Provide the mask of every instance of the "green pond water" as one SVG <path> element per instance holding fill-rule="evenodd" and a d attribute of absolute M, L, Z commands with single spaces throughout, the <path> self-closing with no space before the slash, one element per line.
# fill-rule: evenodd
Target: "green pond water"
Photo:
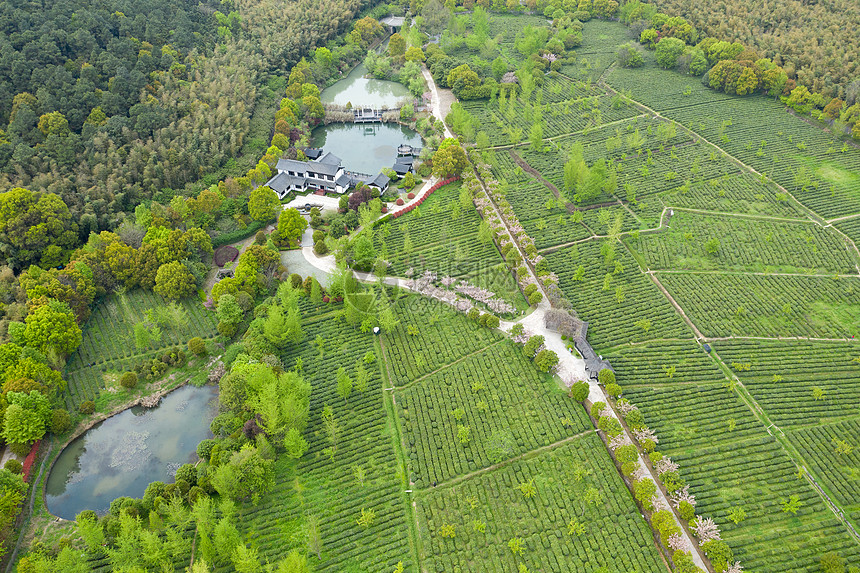
<path fill-rule="evenodd" d="M 397 108 L 402 101 L 414 99 L 406 87 L 399 83 L 385 80 L 372 79 L 362 77 L 369 72 L 363 63 L 356 67 L 343 79 L 323 90 L 320 95 L 320 99 L 323 104 L 347 105 L 347 103 L 351 103 L 353 107 Z"/>
<path fill-rule="evenodd" d="M 322 147 L 325 152 L 330 152 L 342 159 L 344 168 L 350 171 L 374 175 L 380 172 L 382 168 L 392 168 L 397 156 L 397 147 L 401 144 L 405 143 L 414 147 L 422 147 L 422 140 L 418 133 L 404 126 L 378 123 L 354 124 L 333 123 L 326 126 L 321 126 L 314 129 L 311 138 L 311 147 Z"/>
<path fill-rule="evenodd" d="M 217 411 L 217 388 L 213 386 L 194 387 L 187 384 L 164 397 L 158 407 L 151 409 L 133 407 L 101 422 L 70 443 L 58 457 L 47 480 L 45 491 L 45 498 L 48 510 L 55 515 L 72 521 L 79 512 L 87 509 L 96 511 L 100 515 L 107 512 L 111 501 L 122 496 L 140 498 L 149 484 L 154 481 L 172 482 L 178 466 L 197 460 L 196 447 L 201 440 L 212 437 L 209 426 Z"/>

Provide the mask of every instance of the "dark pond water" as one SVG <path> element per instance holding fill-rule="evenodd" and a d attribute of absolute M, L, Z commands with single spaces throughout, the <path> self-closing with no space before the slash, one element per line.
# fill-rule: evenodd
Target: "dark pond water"
<path fill-rule="evenodd" d="M 135 406 L 101 422 L 70 443 L 59 456 L 47 480 L 45 495 L 48 510 L 55 515 L 70 520 L 83 510 L 90 509 L 102 514 L 107 512 L 111 501 L 122 496 L 141 498 L 149 483 L 156 481 L 172 482 L 176 469 L 183 464 L 197 460 L 196 447 L 201 440 L 211 437 L 209 427 L 217 409 L 217 388 L 213 386 L 196 387 L 183 386 L 164 397 L 158 407 L 150 409 Z"/>
<path fill-rule="evenodd" d="M 404 101 L 410 101 L 413 97 L 407 88 L 400 83 L 363 77 L 368 72 L 363 63 L 356 67 L 343 79 L 323 90 L 320 97 L 322 103 L 327 104 L 345 105 L 350 102 L 353 107 L 396 108 Z"/>
<path fill-rule="evenodd" d="M 312 131 L 311 147 L 321 147 L 342 159 L 344 168 L 351 171 L 373 175 L 379 173 L 382 168 L 392 168 L 397 156 L 397 147 L 401 144 L 405 143 L 414 147 L 422 147 L 422 140 L 418 133 L 406 127 L 395 124 L 370 123 L 366 124 L 352 124 L 334 123 L 316 128 Z"/>

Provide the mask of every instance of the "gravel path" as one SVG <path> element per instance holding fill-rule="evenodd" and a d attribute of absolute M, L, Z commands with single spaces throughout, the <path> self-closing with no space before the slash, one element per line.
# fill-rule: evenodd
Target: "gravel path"
<path fill-rule="evenodd" d="M 450 110 L 451 106 L 456 99 L 450 90 L 442 90 L 438 89 L 429 71 L 426 66 L 422 66 L 422 72 L 423 76 L 427 82 L 431 95 L 431 113 L 444 123 L 445 117 Z M 446 124 L 444 131 L 446 139 L 455 137 Z"/>

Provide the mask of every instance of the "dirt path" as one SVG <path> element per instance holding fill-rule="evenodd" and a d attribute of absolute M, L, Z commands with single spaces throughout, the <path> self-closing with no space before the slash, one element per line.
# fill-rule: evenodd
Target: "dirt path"
<path fill-rule="evenodd" d="M 860 213 L 849 215 L 848 215 L 832 219 L 825 221 L 827 222 L 827 226 L 831 226 L 833 223 L 860 217 Z"/>
<path fill-rule="evenodd" d="M 501 339 L 464 356 L 463 356 L 428 373 L 412 380 L 405 384 L 395 387 L 387 388 L 387 390 L 402 390 L 410 387 L 438 373 L 448 369 L 460 363 L 486 351 L 491 348 L 503 342 L 506 339 Z"/>
<path fill-rule="evenodd" d="M 681 307 L 663 285 L 656 276 L 652 270 L 644 273 L 650 278 L 666 297 L 675 308 L 676 310 L 687 324 L 694 332 L 698 340 L 701 340 L 705 338 Z"/>
<path fill-rule="evenodd" d="M 559 189 L 553 184 L 544 178 L 541 173 L 529 164 L 512 148 L 508 153 L 516 164 L 523 168 L 523 170 L 531 175 L 549 189 L 557 199 L 563 199 L 562 195 Z"/>
<path fill-rule="evenodd" d="M 456 99 L 450 90 L 439 90 L 428 69 L 422 65 L 422 74 L 427 82 L 431 95 L 431 113 L 444 124 L 445 118 L 450 110 L 451 106 Z M 453 134 L 446 124 L 443 131 L 446 138 L 454 138 Z"/>
<path fill-rule="evenodd" d="M 208 273 L 202 288 L 207 294 L 211 292 L 211 290 L 216 282 L 216 278 L 219 268 L 213 264 Z M 256 233 L 255 233 L 246 238 L 229 245 L 238 249 L 240 254 L 251 244 L 254 242 Z"/>

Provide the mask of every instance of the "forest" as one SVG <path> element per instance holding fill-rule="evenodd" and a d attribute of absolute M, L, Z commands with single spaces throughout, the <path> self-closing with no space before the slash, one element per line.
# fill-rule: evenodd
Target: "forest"
<path fill-rule="evenodd" d="M 692 3 L 679 0 L 654 0 L 653 4 L 660 10 L 674 16 L 683 16 L 705 34 L 727 41 L 737 41 L 754 49 L 761 55 L 788 69 L 790 76 L 811 90 L 827 96 L 845 99 L 850 85 L 854 82 L 854 98 L 860 88 L 855 82 L 860 74 L 860 44 L 857 40 L 857 30 L 860 25 L 860 4 L 851 0 L 837 0 L 825 2 L 809 2 L 798 0 L 773 0 L 752 3 L 729 0 L 701 3 Z"/>
<path fill-rule="evenodd" d="M 289 69 L 315 45 L 322 46 L 352 21 L 352 16 L 371 2 L 296 2 L 286 11 L 274 3 L 248 2 L 237 6 L 153 1 L 149 3 L 96 4 L 81 11 L 71 3 L 54 4 L 47 13 L 33 3 L 5 3 L 0 9 L 3 34 L 0 38 L 0 116 L 6 127 L 0 130 L 0 191 L 19 187 L 60 196 L 79 225 L 79 244 L 92 232 L 116 229 L 138 204 L 153 198 L 167 203 L 174 197 L 199 193 L 201 181 L 215 182 L 227 175 L 239 176 L 255 165 L 272 135 L 264 114 L 274 112 L 277 81 L 270 74 Z"/>

